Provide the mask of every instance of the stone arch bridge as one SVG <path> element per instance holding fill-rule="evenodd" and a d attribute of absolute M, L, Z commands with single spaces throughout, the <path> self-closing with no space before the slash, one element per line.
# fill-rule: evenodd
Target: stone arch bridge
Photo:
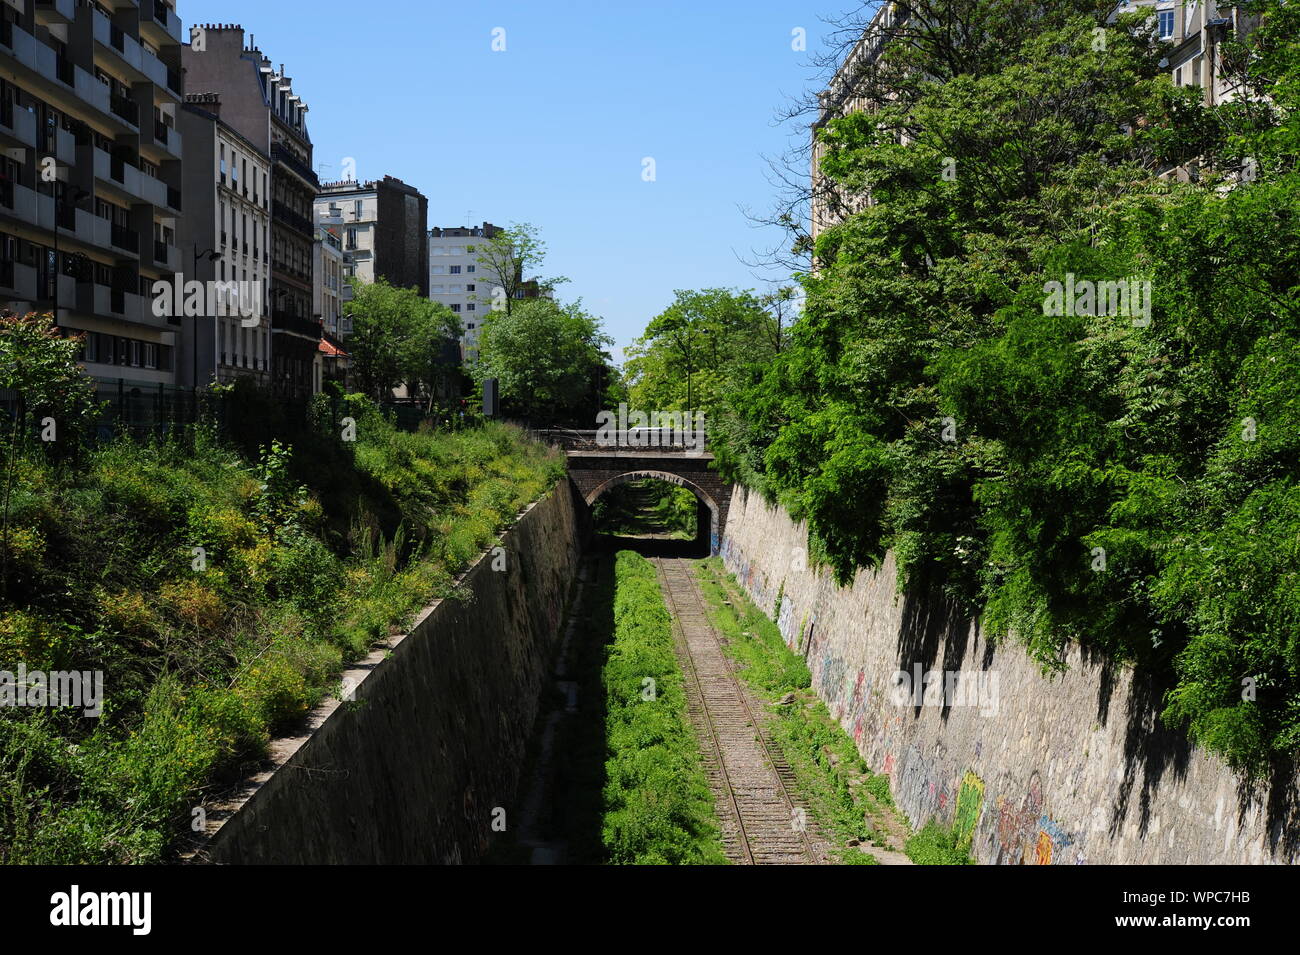
<path fill-rule="evenodd" d="M 707 526 L 709 554 L 719 554 L 733 487 L 711 468 L 715 458 L 704 443 L 694 448 L 652 430 L 605 433 L 597 440 L 598 432 L 552 429 L 534 432 L 540 441 L 562 448 L 566 452 L 571 483 L 589 511 L 602 494 L 619 484 L 651 478 L 678 485 L 692 492 L 699 502 L 701 539 Z"/>

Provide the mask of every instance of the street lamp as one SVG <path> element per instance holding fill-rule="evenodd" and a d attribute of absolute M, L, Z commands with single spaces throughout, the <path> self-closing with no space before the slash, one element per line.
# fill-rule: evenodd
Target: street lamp
<path fill-rule="evenodd" d="M 206 258 L 210 262 L 217 262 L 221 257 L 221 253 L 213 248 L 200 253 L 196 242 L 194 246 L 193 267 L 193 273 L 196 280 L 200 258 Z M 191 349 L 192 357 L 192 389 L 196 395 L 198 389 L 197 374 L 197 353 L 198 331 L 196 326 L 192 333 Z M 213 315 L 214 333 L 213 341 L 214 349 L 214 378 L 216 374 L 217 362 L 216 348 L 217 344 L 216 317 Z"/>

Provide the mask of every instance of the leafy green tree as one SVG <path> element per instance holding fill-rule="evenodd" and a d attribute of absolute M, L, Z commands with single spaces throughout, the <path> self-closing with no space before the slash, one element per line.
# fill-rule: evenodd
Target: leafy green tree
<path fill-rule="evenodd" d="M 480 298 L 494 310 L 512 311 L 522 299 L 530 281 L 527 276 L 539 268 L 547 255 L 547 247 L 537 227 L 529 223 L 514 223 L 477 247 L 477 260 L 485 274 L 499 289 L 488 288 Z M 569 281 L 564 276 L 536 279 L 540 293 L 549 294 L 559 285 Z"/>
<path fill-rule="evenodd" d="M 617 376 L 611 372 L 607 349 L 613 340 L 601 330 L 600 320 L 583 309 L 580 302 L 562 305 L 546 297 L 516 301 L 514 309 L 492 312 L 484 324 L 480 340 L 479 361 L 473 366 L 476 379 L 496 378 L 506 413 L 539 422 L 593 425 L 596 413 L 605 406 L 608 388 L 617 387 Z"/>
<path fill-rule="evenodd" d="M 649 323 L 644 334 L 631 346 L 626 367 L 633 405 L 644 409 L 693 411 L 702 408 L 711 413 L 719 407 L 723 396 L 745 368 L 769 359 L 781 348 L 781 315 L 770 309 L 774 304 L 785 308 L 790 296 L 761 299 L 752 293 L 717 288 L 695 291 L 677 290 L 672 304 Z"/>
<path fill-rule="evenodd" d="M 0 315 L 0 391 L 8 392 L 13 402 L 13 416 L 7 423 L 9 430 L 5 467 L 2 533 L 0 537 L 0 584 L 7 592 L 10 549 L 9 528 L 11 498 L 15 473 L 28 436 L 29 424 L 33 418 L 40 423 L 45 447 L 64 457 L 76 451 L 88 431 L 93 427 L 100 405 L 95 399 L 93 383 L 82 373 L 78 360 L 82 345 L 81 337 L 64 337 L 55 325 L 52 315 L 32 313 L 25 315 Z"/>
<path fill-rule="evenodd" d="M 353 333 L 348 342 L 353 372 L 362 390 L 379 401 L 390 397 L 394 388 L 403 383 L 411 385 L 413 394 L 425 389 L 432 395 L 446 371 L 441 358 L 447 341 L 458 339 L 461 333 L 459 318 L 446 307 L 424 298 L 414 289 L 397 288 L 381 278 L 373 284 L 353 280 L 354 297 L 347 307 L 353 323 Z"/>
<path fill-rule="evenodd" d="M 1300 443 L 1294 423 L 1300 415 L 1300 202 L 1294 108 L 1300 64 L 1295 6 L 1273 0 L 1256 5 L 1265 26 L 1228 53 L 1246 96 L 1208 108 L 1199 90 L 1172 87 L 1143 12 L 1107 23 L 1112 4 L 1065 0 L 1025 14 L 1023 3 L 920 0 L 877 66 L 861 77 L 861 96 L 877 108 L 826 124 L 822 169 L 842 194 L 873 199 L 817 239 L 817 272 L 802 278 L 806 306 L 783 348 L 746 387 L 736 388 L 719 458 L 723 469 L 808 520 L 813 548 L 845 580 L 892 549 L 906 585 L 938 588 L 981 617 L 992 636 L 1013 635 L 1046 667 L 1061 667 L 1071 641 L 1148 668 L 1171 685 L 1164 717 L 1231 762 L 1257 772 L 1300 747 L 1300 587 Z M 1048 283 L 1070 281 L 1150 283 L 1143 315 L 1087 307 L 1054 314 L 1046 306 Z M 1180 166 L 1197 171 L 1189 183 L 1158 175 Z"/>

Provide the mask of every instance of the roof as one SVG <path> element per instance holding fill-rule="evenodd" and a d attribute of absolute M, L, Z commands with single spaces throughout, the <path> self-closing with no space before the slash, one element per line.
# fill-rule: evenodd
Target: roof
<path fill-rule="evenodd" d="M 323 337 L 319 343 L 318 350 L 328 357 L 335 358 L 345 358 L 350 357 L 346 351 L 330 342 Z"/>

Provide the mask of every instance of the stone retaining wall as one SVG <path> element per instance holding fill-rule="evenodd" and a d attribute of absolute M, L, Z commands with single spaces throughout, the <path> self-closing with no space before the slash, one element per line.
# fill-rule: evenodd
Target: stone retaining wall
<path fill-rule="evenodd" d="M 209 808 L 209 837 L 195 857 L 218 863 L 429 863 L 474 862 L 485 852 L 495 819 L 511 825 L 514 798 L 541 691 L 558 643 L 564 604 L 577 569 L 579 550 L 573 496 L 566 479 L 525 513 L 503 539 L 504 554 L 486 554 L 460 581 L 464 598 L 442 600 L 424 611 L 407 635 L 395 639 L 344 675 L 344 685 L 355 685 L 353 702 L 332 701 L 314 711 L 302 736 L 274 743 L 269 766 L 229 801 Z"/>
<path fill-rule="evenodd" d="M 806 655 L 817 691 L 874 771 L 889 773 L 895 799 L 917 829 L 932 818 L 959 829 L 979 862 L 1017 864 L 1150 863 L 1294 863 L 1298 855 L 1297 780 L 1290 770 L 1279 785 L 1253 789 L 1224 766 L 1157 722 L 1161 693 L 1130 670 L 1070 649 L 1066 674 L 1047 678 L 1013 641 L 993 647 L 970 621 L 953 614 L 941 601 L 898 594 L 892 557 L 876 572 L 859 571 L 851 587 L 838 587 L 829 574 L 808 568 L 806 527 L 739 486 L 734 492 L 722 547 L 723 560 L 757 604 L 775 617 L 788 646 Z M 926 673 L 963 673 L 948 694 L 944 675 L 928 686 Z M 896 682 L 898 672 L 907 672 L 917 690 Z"/>

